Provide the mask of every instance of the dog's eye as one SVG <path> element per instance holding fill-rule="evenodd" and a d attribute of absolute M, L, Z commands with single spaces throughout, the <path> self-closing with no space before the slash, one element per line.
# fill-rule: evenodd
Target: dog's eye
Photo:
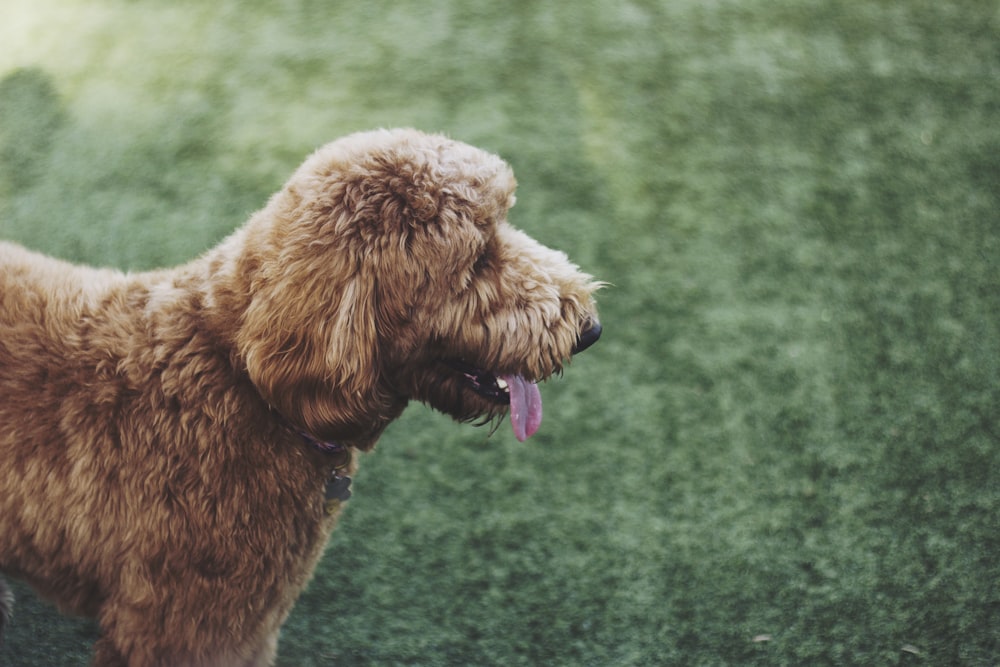
<path fill-rule="evenodd" d="M 491 251 L 487 249 L 478 257 L 473 266 L 473 272 L 476 274 L 481 274 L 489 270 L 493 264 L 493 255 Z"/>

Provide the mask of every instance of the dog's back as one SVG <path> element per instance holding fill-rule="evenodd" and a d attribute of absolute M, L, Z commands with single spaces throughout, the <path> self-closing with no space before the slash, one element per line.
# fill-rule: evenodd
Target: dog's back
<path fill-rule="evenodd" d="M 94 294 L 123 277 L 119 271 L 79 266 L 28 250 L 16 244 L 0 241 L 0 326 L 10 327 L 30 316 L 30 322 L 36 323 L 39 314 L 76 306 L 90 294 Z"/>

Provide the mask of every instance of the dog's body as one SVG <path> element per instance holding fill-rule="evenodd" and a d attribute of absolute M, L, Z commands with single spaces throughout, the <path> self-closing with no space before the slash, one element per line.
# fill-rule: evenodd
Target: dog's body
<path fill-rule="evenodd" d="M 310 576 L 340 511 L 341 501 L 324 491 L 353 471 L 357 451 L 367 451 L 412 398 L 464 420 L 490 420 L 510 410 L 516 434 L 522 440 L 539 427 L 541 404 L 534 383 L 558 371 L 571 354 L 594 341 L 600 333 L 591 295 L 597 285 L 564 258 L 510 227 L 504 217 L 513 200 L 514 179 L 501 159 L 446 138 L 400 129 L 353 135 L 318 150 L 249 223 L 201 258 L 176 269 L 137 274 L 78 267 L 0 242 L 0 570 L 22 578 L 67 611 L 98 617 L 101 628 L 93 665 L 215 667 L 273 664 L 280 627 Z"/>
<path fill-rule="evenodd" d="M 185 271 L 130 277 L 74 267 L 6 245 L 0 245 L 0 560 L 0 569 L 22 578 L 66 610 L 100 618 L 106 637 L 98 644 L 95 664 L 146 665 L 215 665 L 270 664 L 278 628 L 314 566 L 334 521 L 325 515 L 323 487 L 336 458 L 312 451 L 268 406 L 231 356 L 222 330 L 214 328 L 193 292 L 185 292 Z"/>

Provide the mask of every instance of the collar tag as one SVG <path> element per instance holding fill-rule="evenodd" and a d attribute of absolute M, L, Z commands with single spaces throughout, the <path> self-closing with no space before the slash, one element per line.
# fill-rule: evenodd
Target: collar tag
<path fill-rule="evenodd" d="M 335 474 L 326 482 L 324 496 L 327 502 L 336 500 L 342 502 L 349 500 L 352 494 L 351 489 L 351 478 L 347 476 L 340 476 Z"/>
<path fill-rule="evenodd" d="M 327 482 L 325 486 L 324 496 L 325 500 L 324 505 L 324 511 L 327 516 L 332 516 L 336 514 L 343 503 L 347 501 L 352 495 L 350 487 L 351 483 L 351 478 L 346 476 L 340 476 L 334 473 Z"/>

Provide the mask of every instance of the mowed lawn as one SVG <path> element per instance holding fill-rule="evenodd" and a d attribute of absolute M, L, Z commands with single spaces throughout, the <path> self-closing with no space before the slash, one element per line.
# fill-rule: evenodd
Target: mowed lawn
<path fill-rule="evenodd" d="M 521 186 L 511 221 L 609 284 L 599 295 L 605 337 L 543 388 L 546 418 L 537 437 L 520 445 L 504 427 L 492 435 L 414 404 L 364 461 L 348 511 L 282 636 L 279 666 L 336 665 L 997 665 L 1000 661 L 1000 7 L 993 1 L 648 0 L 565 3 L 458 1 L 333 3 L 313 1 L 125 2 L 121 0 L 8 0 L 0 12 L 0 236 L 67 259 L 134 269 L 177 264 L 209 248 L 261 206 L 312 149 L 347 132 L 379 126 L 415 126 L 497 151 L 513 165 Z M 20 587 L 16 615 L 0 663 L 19 666 L 86 665 L 96 625 L 64 617 Z"/>

